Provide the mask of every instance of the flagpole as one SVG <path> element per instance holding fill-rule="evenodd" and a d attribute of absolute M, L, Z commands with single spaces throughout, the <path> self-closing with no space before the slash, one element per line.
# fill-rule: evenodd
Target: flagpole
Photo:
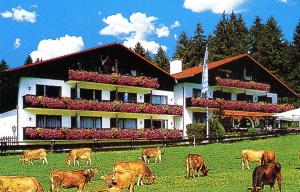
<path fill-rule="evenodd" d="M 203 98 L 207 99 L 208 97 L 208 65 L 208 44 L 206 44 L 206 48 L 204 58 L 202 73 L 202 85 L 201 94 Z M 208 106 L 206 106 L 206 138 L 209 138 L 209 123 L 208 110 Z"/>

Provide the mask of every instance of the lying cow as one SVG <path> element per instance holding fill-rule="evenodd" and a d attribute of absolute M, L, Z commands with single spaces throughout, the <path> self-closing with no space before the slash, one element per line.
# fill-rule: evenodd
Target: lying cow
<path fill-rule="evenodd" d="M 250 162 L 254 163 L 257 162 L 261 164 L 262 156 L 265 152 L 265 150 L 255 150 L 245 149 L 247 150 L 242 150 L 240 156 L 241 154 L 242 162 L 242 170 L 243 168 L 243 171 L 246 166 L 248 170 L 249 168 L 250 170 L 249 163 Z"/>
<path fill-rule="evenodd" d="M 97 192 L 121 192 L 121 189 L 118 187 L 112 187 L 108 189 L 104 189 Z"/>
<path fill-rule="evenodd" d="M 201 155 L 195 154 L 190 154 L 186 156 L 186 176 L 187 178 L 190 177 L 190 170 L 192 170 L 192 176 L 194 179 L 194 170 L 198 171 L 197 172 L 198 178 L 200 175 L 200 171 L 202 172 L 203 176 L 207 176 L 208 170 L 209 169 L 205 166 L 203 157 Z"/>
<path fill-rule="evenodd" d="M 264 185 L 270 185 L 271 191 L 274 191 L 274 185 L 277 179 L 277 181 L 279 189 L 280 192 L 282 191 L 282 184 L 281 165 L 277 162 L 272 162 L 274 163 L 270 163 L 262 165 L 259 166 L 254 169 L 252 177 L 252 187 L 248 188 L 248 192 L 259 192 L 263 191 Z"/>
<path fill-rule="evenodd" d="M 272 151 L 265 151 L 262 156 L 261 163 L 262 164 L 270 163 L 275 162 L 276 156 L 276 154 Z"/>
<path fill-rule="evenodd" d="M 152 148 L 145 148 L 143 149 L 141 158 L 143 162 L 148 163 L 149 163 L 149 158 L 154 158 L 155 160 L 155 164 L 158 160 L 161 164 L 162 156 L 163 153 L 161 151 L 160 147 L 156 147 Z"/>
<path fill-rule="evenodd" d="M 33 161 L 31 160 L 42 160 L 43 164 L 48 164 L 47 158 L 47 154 L 45 149 L 35 149 L 37 150 L 33 150 L 25 151 L 22 156 L 20 160 L 18 161 L 22 164 L 24 164 L 28 162 L 29 164 L 33 165 Z"/>
<path fill-rule="evenodd" d="M 77 149 L 72 149 L 69 154 L 68 153 L 67 160 L 65 162 L 69 167 L 72 161 L 73 163 L 73 165 L 76 166 L 76 163 L 79 167 L 79 160 L 81 160 L 85 159 L 86 161 L 86 165 L 91 165 L 91 156 L 92 150 L 89 148 L 81 148 Z"/>
<path fill-rule="evenodd" d="M 51 182 L 50 192 L 54 191 L 59 192 L 61 187 L 64 188 L 77 188 L 78 192 L 82 192 L 86 184 L 93 179 L 98 171 L 95 169 L 88 169 L 86 170 L 69 171 L 65 170 L 52 170 L 50 173 L 50 184 Z"/>
<path fill-rule="evenodd" d="M 137 177 L 138 177 L 137 183 L 138 187 L 140 184 L 143 185 L 143 178 L 145 177 L 149 183 L 150 184 L 154 183 L 155 177 L 150 170 L 146 163 L 142 162 L 116 162 L 114 165 L 114 171 L 119 171 L 128 170 L 133 171 L 134 175 Z"/>
<path fill-rule="evenodd" d="M 0 176 L 0 191 L 3 192 L 44 192 L 43 188 L 41 187 L 40 183 L 35 177 L 17 176 Z"/>
<path fill-rule="evenodd" d="M 124 189 L 128 188 L 130 192 L 133 192 L 134 190 L 135 179 L 135 175 L 133 171 L 129 170 L 123 170 L 121 171 L 113 171 L 113 172 L 101 177 L 101 179 L 105 180 L 107 183 L 108 187 L 114 187 L 122 189 Z"/>

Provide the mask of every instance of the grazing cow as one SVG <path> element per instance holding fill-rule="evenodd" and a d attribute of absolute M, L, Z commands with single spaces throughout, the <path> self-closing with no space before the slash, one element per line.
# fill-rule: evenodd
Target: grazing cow
<path fill-rule="evenodd" d="M 72 149 L 69 154 L 68 153 L 67 160 L 65 162 L 69 167 L 71 163 L 72 160 L 74 166 L 76 166 L 76 163 L 79 167 L 79 160 L 84 159 L 86 160 L 86 165 L 91 165 L 91 156 L 92 150 L 89 148 L 81 148 L 77 149 Z"/>
<path fill-rule="evenodd" d="M 155 164 L 158 160 L 161 164 L 162 153 L 163 154 L 161 151 L 160 147 L 156 147 L 152 148 L 145 148 L 143 149 L 141 158 L 143 162 L 148 163 L 149 163 L 149 158 L 155 158 Z"/>
<path fill-rule="evenodd" d="M 47 154 L 45 149 L 35 149 L 37 150 L 33 150 L 25 151 L 22 156 L 20 160 L 18 161 L 22 164 L 24 164 L 28 162 L 29 164 L 33 165 L 33 161 L 31 160 L 42 160 L 43 164 L 48 164 L 47 158 Z"/>
<path fill-rule="evenodd" d="M 101 179 L 105 180 L 107 183 L 108 187 L 116 187 L 122 189 L 128 188 L 131 191 L 129 192 L 133 192 L 134 191 L 135 175 L 133 171 L 129 170 L 124 170 L 120 171 L 114 171 L 104 176 L 101 176 Z"/>
<path fill-rule="evenodd" d="M 104 189 L 97 192 L 121 192 L 121 189 L 118 187 L 112 187 L 108 189 Z"/>
<path fill-rule="evenodd" d="M 134 175 L 138 177 L 137 183 L 138 187 L 140 184 L 143 185 L 143 180 L 144 176 L 148 181 L 150 185 L 151 184 L 154 183 L 155 177 L 150 170 L 146 163 L 142 162 L 116 162 L 114 165 L 114 171 L 117 171 L 130 170 L 134 172 Z"/>
<path fill-rule="evenodd" d="M 261 163 L 262 164 L 270 163 L 275 162 L 276 156 L 276 154 L 272 151 L 265 151 L 262 156 Z"/>
<path fill-rule="evenodd" d="M 44 192 L 39 182 L 35 177 L 17 176 L 0 176 L 0 191 L 3 192 Z"/>
<path fill-rule="evenodd" d="M 240 156 L 241 154 L 242 162 L 242 169 L 244 170 L 245 167 L 247 167 L 247 169 L 250 169 L 249 164 L 249 162 L 256 163 L 254 162 L 259 162 L 261 165 L 262 156 L 265 151 L 266 150 L 255 150 L 245 149 L 247 150 L 242 150 Z"/>
<path fill-rule="evenodd" d="M 194 179 L 194 170 L 198 171 L 197 172 L 198 178 L 200 175 L 200 170 L 203 174 L 203 176 L 207 176 L 208 170 L 209 169 L 205 166 L 203 157 L 201 155 L 195 154 L 190 154 L 186 156 L 186 176 L 187 178 L 190 177 L 190 171 L 192 168 L 192 176 Z"/>
<path fill-rule="evenodd" d="M 75 186 L 78 190 L 78 192 L 82 192 L 86 184 L 93 179 L 98 171 L 95 169 L 89 169 L 85 170 L 70 171 L 64 170 L 52 170 L 50 173 L 50 181 L 51 185 L 50 188 L 50 192 L 54 191 L 59 192 L 61 187 L 64 188 L 75 188 Z"/>
<path fill-rule="evenodd" d="M 248 188 L 248 192 L 259 192 L 263 191 L 264 185 L 270 185 L 270 190 L 271 192 L 274 191 L 274 185 L 277 179 L 277 181 L 279 189 L 280 192 L 282 191 L 282 184 L 281 165 L 277 162 L 272 162 L 274 163 L 269 163 L 262 165 L 259 166 L 254 169 L 252 177 L 252 187 Z"/>

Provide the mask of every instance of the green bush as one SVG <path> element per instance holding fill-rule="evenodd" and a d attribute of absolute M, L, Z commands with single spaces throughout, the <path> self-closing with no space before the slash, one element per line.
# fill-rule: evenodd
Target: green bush
<path fill-rule="evenodd" d="M 187 134 L 190 138 L 191 137 L 194 135 L 196 136 L 194 137 L 201 137 L 205 136 L 206 132 L 206 124 L 204 123 L 191 123 L 193 124 L 188 124 L 187 127 Z"/>
<path fill-rule="evenodd" d="M 214 119 L 209 122 L 210 126 L 210 133 L 213 135 L 224 135 L 226 133 L 225 130 L 224 126 L 216 119 Z"/>
<path fill-rule="evenodd" d="M 256 131 L 256 129 L 252 127 L 253 128 L 248 128 L 247 132 L 248 130 L 248 133 L 255 133 Z"/>

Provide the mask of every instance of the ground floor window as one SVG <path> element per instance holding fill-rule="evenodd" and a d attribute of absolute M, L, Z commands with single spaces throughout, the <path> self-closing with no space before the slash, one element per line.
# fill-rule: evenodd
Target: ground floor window
<path fill-rule="evenodd" d="M 80 120 L 80 128 L 98 128 L 96 129 L 102 128 L 102 121 L 101 117 L 82 117 L 81 115 Z"/>
<path fill-rule="evenodd" d="M 206 121 L 206 113 L 200 112 L 193 112 L 193 123 L 205 123 Z"/>
<path fill-rule="evenodd" d="M 167 129 L 168 127 L 168 120 L 154 119 L 152 119 L 152 123 L 151 124 L 151 119 L 146 119 L 145 118 L 144 123 L 145 128 L 162 129 Z"/>
<path fill-rule="evenodd" d="M 136 129 L 137 127 L 137 119 L 127 118 L 111 118 L 111 125 L 112 129 L 114 127 L 118 128 L 131 129 Z"/>
<path fill-rule="evenodd" d="M 36 115 L 36 127 L 51 128 L 61 128 L 62 126 L 62 118 L 61 116 L 51 115 Z"/>

